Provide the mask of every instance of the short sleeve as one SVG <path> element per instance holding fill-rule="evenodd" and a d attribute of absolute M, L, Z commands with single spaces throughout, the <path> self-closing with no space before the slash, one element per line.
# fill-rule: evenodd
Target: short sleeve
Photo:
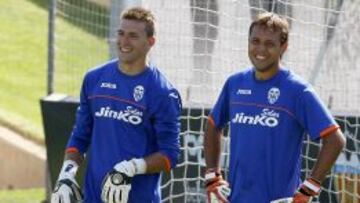
<path fill-rule="evenodd" d="M 210 118 L 208 119 L 211 119 L 216 128 L 220 129 L 224 127 L 226 125 L 229 120 L 229 80 L 227 80 L 223 87 L 221 92 L 213 108 L 210 113 Z"/>
<path fill-rule="evenodd" d="M 333 129 L 339 128 L 330 112 L 326 107 L 319 97 L 315 92 L 313 88 L 307 87 L 302 91 L 300 96 L 297 102 L 296 111 L 296 115 L 301 124 L 313 140 L 317 139 L 325 135 Z"/>

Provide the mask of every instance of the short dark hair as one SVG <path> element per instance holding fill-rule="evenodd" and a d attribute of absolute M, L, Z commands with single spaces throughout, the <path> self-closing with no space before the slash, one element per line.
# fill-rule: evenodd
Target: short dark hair
<path fill-rule="evenodd" d="M 251 24 L 249 30 L 249 36 L 250 36 L 255 25 L 262 25 L 268 27 L 266 28 L 274 29 L 274 31 L 279 30 L 281 33 L 281 37 L 280 41 L 282 45 L 288 41 L 289 29 L 289 24 L 287 20 L 283 17 L 271 12 L 263 12 L 265 13 L 260 13 Z"/>
<path fill-rule="evenodd" d="M 146 25 L 145 30 L 146 33 L 148 37 L 154 36 L 155 32 L 155 20 L 154 16 L 151 12 L 151 11 L 146 9 L 142 7 L 133 7 L 124 11 L 121 15 L 121 19 L 132 20 L 140 21 L 141 22 L 145 22 Z"/>

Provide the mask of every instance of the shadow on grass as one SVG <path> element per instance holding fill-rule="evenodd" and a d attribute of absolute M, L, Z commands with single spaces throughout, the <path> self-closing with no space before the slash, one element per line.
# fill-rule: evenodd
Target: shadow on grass
<path fill-rule="evenodd" d="M 51 0 L 27 0 L 42 8 L 48 10 L 49 5 Z"/>
<path fill-rule="evenodd" d="M 107 38 L 109 31 L 109 13 L 108 9 L 95 3 L 90 2 L 85 0 L 57 0 L 57 17 L 60 17 L 72 24 L 95 36 L 103 38 Z M 50 4 L 50 0 L 27 0 L 42 8 L 48 10 Z"/>

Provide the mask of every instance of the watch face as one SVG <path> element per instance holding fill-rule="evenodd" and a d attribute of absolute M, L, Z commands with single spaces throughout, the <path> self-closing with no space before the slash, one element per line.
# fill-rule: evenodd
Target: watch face
<path fill-rule="evenodd" d="M 115 173 L 111 176 L 111 180 L 114 185 L 120 185 L 123 181 L 123 176 L 119 173 Z"/>

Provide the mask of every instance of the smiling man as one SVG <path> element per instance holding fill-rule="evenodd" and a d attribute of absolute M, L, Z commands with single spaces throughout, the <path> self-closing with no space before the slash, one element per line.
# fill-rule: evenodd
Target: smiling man
<path fill-rule="evenodd" d="M 222 202 L 245 203 L 253 202 L 260 203 L 308 203 L 312 197 L 319 194 L 322 182 L 343 148 L 345 144 L 344 136 L 328 110 L 310 85 L 298 76 L 280 64 L 281 58 L 288 46 L 289 25 L 285 19 L 273 13 L 267 12 L 259 15 L 250 25 L 248 43 L 248 54 L 253 66 L 247 70 L 234 74 L 228 78 L 217 101 L 208 118 L 208 124 L 204 139 L 204 147 L 207 170 L 205 176 L 206 186 L 209 203 L 213 198 Z M 306 133 L 314 140 L 322 140 L 322 146 L 314 167 L 308 178 L 301 183 L 300 176 L 302 143 Z M 230 161 L 228 182 L 223 179 L 220 166 L 221 142 L 222 130 L 229 123 L 230 129 Z"/>
<path fill-rule="evenodd" d="M 77 112 L 77 120 L 66 148 L 66 157 L 51 199 L 51 203 L 68 203 L 72 202 L 97 203 L 104 203 L 150 202 L 157 203 L 161 202 L 160 183 L 160 172 L 168 171 L 176 165 L 179 153 L 179 143 L 181 100 L 179 93 L 156 67 L 147 63 L 147 56 L 149 51 L 155 43 L 155 25 L 153 13 L 141 7 L 135 7 L 127 10 L 122 14 L 117 36 L 118 58 L 89 71 L 85 76 L 80 94 L 80 105 Z M 85 154 L 88 161 L 83 193 L 75 179 L 76 172 L 83 159 Z"/>

